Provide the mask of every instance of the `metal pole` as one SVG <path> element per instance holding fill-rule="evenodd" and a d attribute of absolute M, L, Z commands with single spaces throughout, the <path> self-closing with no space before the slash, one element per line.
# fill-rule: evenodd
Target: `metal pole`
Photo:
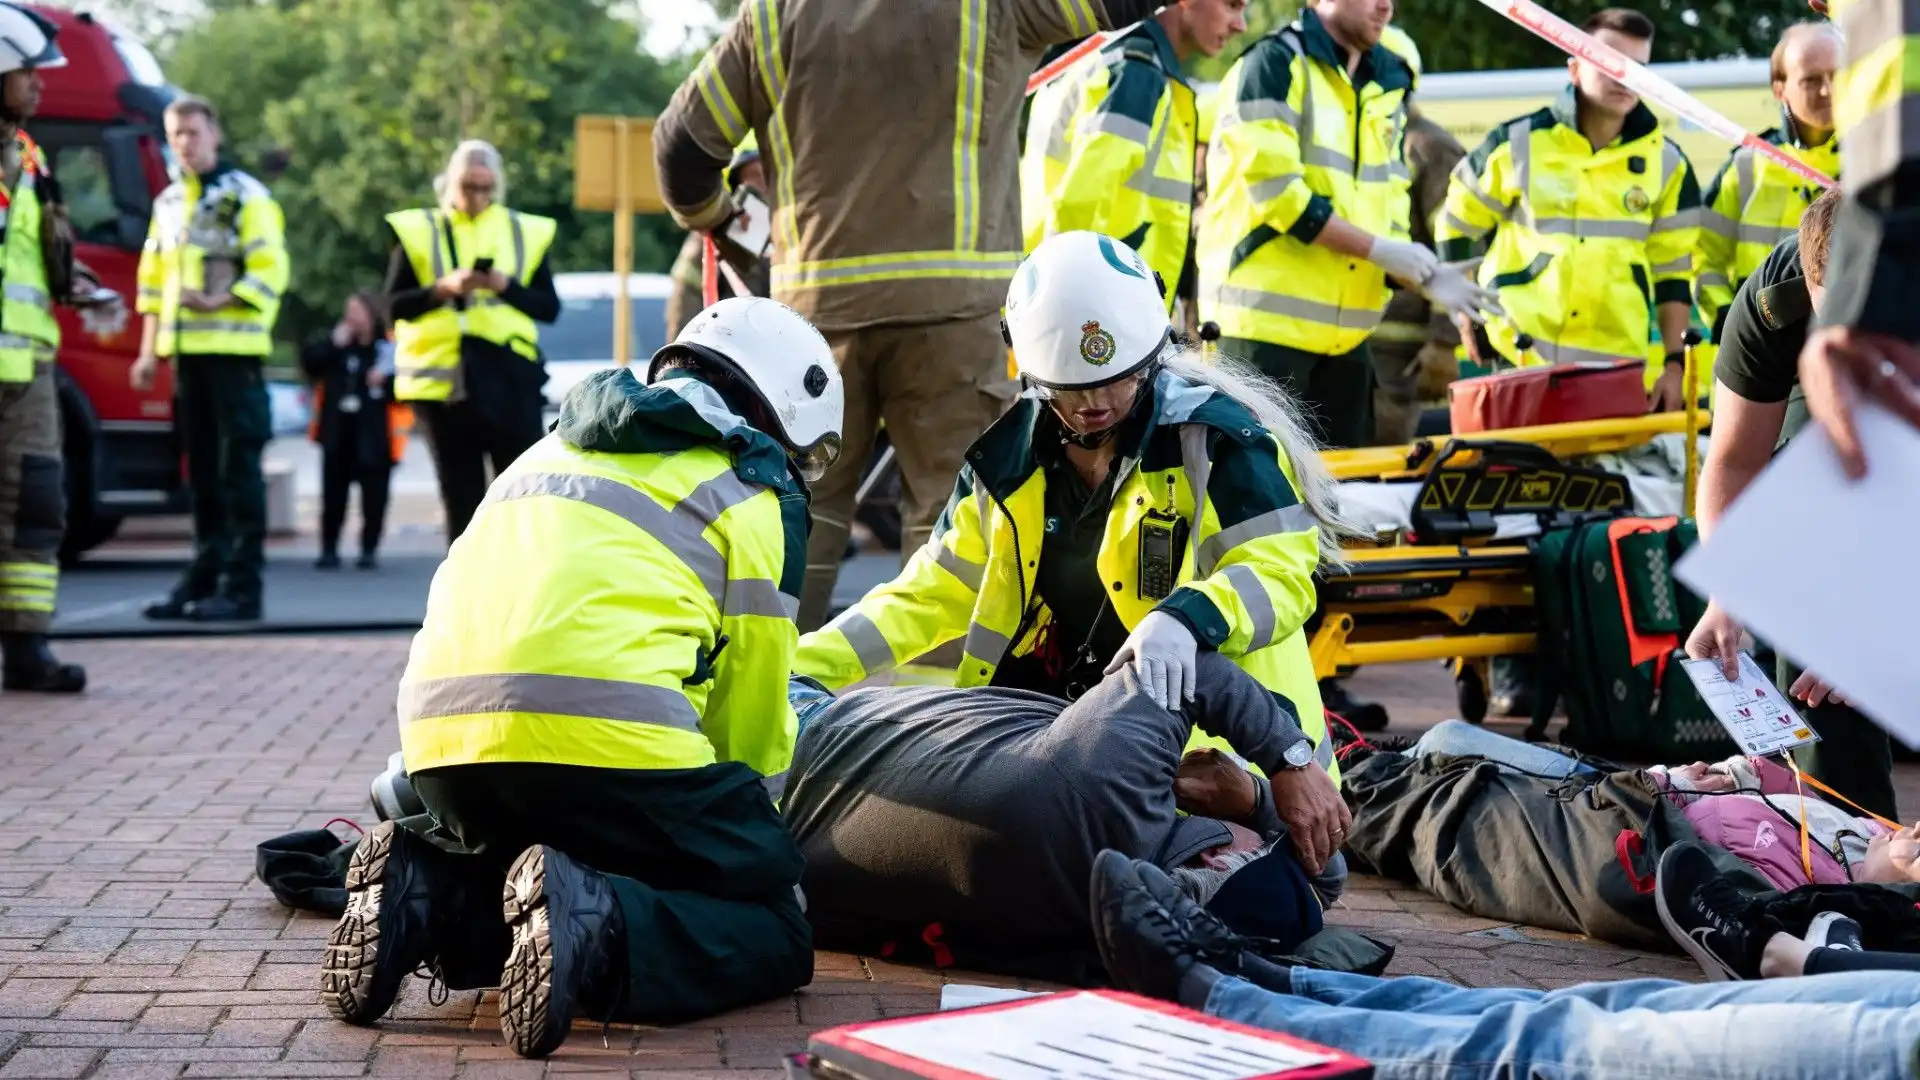
<path fill-rule="evenodd" d="M 1683 517 L 1694 517 L 1699 472 L 1698 449 L 1699 419 L 1699 394 L 1696 358 L 1700 337 L 1697 331 L 1689 329 L 1684 338 L 1683 389 L 1686 422 L 1685 469 L 1683 489 Z"/>
<path fill-rule="evenodd" d="M 631 360 L 631 304 L 629 292 L 629 279 L 632 262 L 632 230 L 633 196 L 631 189 L 630 146 L 630 125 L 627 117 L 616 117 L 615 122 L 615 176 L 616 184 L 614 226 L 615 307 L 613 320 L 614 358 L 619 367 L 627 367 Z"/>

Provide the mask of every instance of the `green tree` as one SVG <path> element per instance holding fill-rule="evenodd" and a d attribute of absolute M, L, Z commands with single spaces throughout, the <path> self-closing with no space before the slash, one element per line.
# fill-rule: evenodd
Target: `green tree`
<path fill-rule="evenodd" d="M 1475 0 L 1421 0 L 1396 9 L 1396 22 L 1418 42 L 1427 71 L 1470 71 L 1546 67 L 1564 63 L 1565 53 Z M 1783 28 L 1810 14 L 1805 0 L 1624 0 L 1624 4 L 1646 13 L 1657 26 L 1651 57 L 1657 62 L 1769 55 Z M 1595 12 L 1617 4 L 1601 0 L 1558 0 L 1550 5 L 1555 14 L 1577 26 Z"/>
<path fill-rule="evenodd" d="M 182 34 L 169 54 L 169 74 L 178 84 L 210 97 L 221 108 L 233 158 L 250 165 L 271 149 L 285 150 L 289 167 L 271 183 L 286 212 L 295 280 L 280 322 L 281 336 L 296 340 L 330 325 L 349 291 L 378 282 L 386 269 L 390 239 L 382 218 L 391 211 L 432 201 L 431 180 L 459 139 L 477 136 L 497 145 L 506 159 L 509 203 L 521 210 L 556 217 L 561 229 L 550 261 L 557 271 L 607 269 L 611 264 L 611 217 L 572 209 L 573 121 L 583 113 L 657 114 L 682 73 L 642 53 L 630 3 L 595 0 L 320 0 L 215 0 L 221 11 Z M 661 271 L 667 268 L 681 236 L 666 218 L 641 217 L 635 228 L 635 269 Z"/>

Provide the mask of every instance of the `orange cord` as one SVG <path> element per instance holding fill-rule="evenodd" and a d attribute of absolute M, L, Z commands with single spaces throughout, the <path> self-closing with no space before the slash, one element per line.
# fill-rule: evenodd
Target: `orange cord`
<path fill-rule="evenodd" d="M 1790 754 L 1781 754 L 1795 776 L 1797 791 L 1802 800 L 1799 813 L 1800 853 L 1803 867 L 1809 883 L 1815 881 L 1810 856 L 1811 840 L 1806 804 L 1805 785 L 1810 785 L 1823 794 L 1836 800 L 1893 831 L 1899 831 L 1900 825 L 1863 808 L 1815 778 L 1805 775 Z"/>

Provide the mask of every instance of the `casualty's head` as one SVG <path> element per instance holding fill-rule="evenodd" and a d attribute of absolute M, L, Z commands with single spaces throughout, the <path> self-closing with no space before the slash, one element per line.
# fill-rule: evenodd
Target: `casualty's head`
<path fill-rule="evenodd" d="M 201 98 L 189 95 L 174 99 L 165 109 L 163 119 L 166 137 L 170 148 L 183 167 L 201 176 L 211 172 L 218 166 L 222 135 L 216 112 L 212 104 Z"/>
<path fill-rule="evenodd" d="M 1312 7 L 1321 22 L 1341 45 L 1353 50 L 1367 50 L 1378 44 L 1394 13 L 1393 0 L 1316 0 Z"/>
<path fill-rule="evenodd" d="M 1774 96 L 1785 106 L 1796 122 L 1823 136 L 1834 129 L 1833 96 L 1834 77 L 1842 58 L 1842 38 L 1837 28 L 1829 22 L 1793 24 L 1782 36 L 1771 55 L 1771 83 Z"/>
<path fill-rule="evenodd" d="M 15 125 L 22 124 L 37 113 L 44 86 L 39 70 L 66 66 L 67 61 L 55 41 L 59 28 L 44 15 L 12 3 L 0 3 L 0 73 L 0 120 Z"/>
<path fill-rule="evenodd" d="M 747 296 L 724 299 L 693 316 L 677 338 L 654 354 L 646 376 L 649 385 L 678 373 L 692 376 L 713 389 L 729 409 L 755 429 L 779 441 L 803 480 L 816 483 L 839 456 L 843 419 L 843 383 L 830 347 L 819 331 L 797 311 L 769 298 Z"/>
<path fill-rule="evenodd" d="M 1824 293 L 1825 273 L 1828 263 L 1832 230 L 1841 201 L 1841 190 L 1837 186 L 1828 189 L 1806 209 L 1798 227 L 1799 257 L 1813 308 L 1818 312 Z"/>
<path fill-rule="evenodd" d="M 484 140 L 470 139 L 461 142 L 451 154 L 444 169 L 434 182 L 443 207 L 472 217 L 477 216 L 496 203 L 505 203 L 506 181 L 502 158 L 497 148 Z"/>
<path fill-rule="evenodd" d="M 1155 17 L 1166 31 L 1177 55 L 1183 60 L 1197 53 L 1207 57 L 1218 57 L 1232 39 L 1247 29 L 1245 14 L 1248 0 L 1181 0 L 1166 7 Z"/>
<path fill-rule="evenodd" d="M 1644 64 L 1650 59 L 1655 26 L 1645 14 L 1629 8 L 1608 8 L 1594 14 L 1583 25 L 1583 29 L 1596 39 L 1631 59 Z M 1623 118 L 1639 104 L 1638 95 L 1606 74 L 1600 67 L 1577 58 L 1570 58 L 1568 64 L 1570 76 L 1585 106 L 1602 114 L 1617 119 Z"/>
<path fill-rule="evenodd" d="M 1054 234 L 1040 243 L 1017 270 L 1008 291 L 1004 327 L 1018 373 L 1030 395 L 1047 402 L 1067 430 L 1068 440 L 1087 448 L 1106 442 L 1134 406 L 1142 386 L 1172 345 L 1172 331 L 1159 278 L 1132 248 L 1110 237 L 1087 230 Z"/>

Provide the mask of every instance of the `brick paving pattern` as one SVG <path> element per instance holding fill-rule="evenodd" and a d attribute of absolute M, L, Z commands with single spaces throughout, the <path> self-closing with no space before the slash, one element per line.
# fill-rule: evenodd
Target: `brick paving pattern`
<path fill-rule="evenodd" d="M 90 666 L 95 688 L 73 701 L 0 695 L 0 978 L 0 1078 L 296 1077 L 517 1078 L 593 1076 L 774 1077 L 780 1054 L 801 1048 L 809 1031 L 834 1024 L 932 1010 L 943 981 L 1010 984 L 994 977 L 904 967 L 842 954 L 820 953 L 813 985 L 786 999 L 674 1029 L 577 1029 L 570 1043 L 547 1062 L 519 1061 L 501 1042 L 493 994 L 458 994 L 436 1007 L 420 980 L 410 980 L 398 1006 L 378 1029 L 355 1029 L 328 1018 L 317 1001 L 318 963 L 332 921 L 283 909 L 253 877 L 253 847 L 262 839 L 344 815 L 368 821 L 367 784 L 396 744 L 391 708 L 408 641 L 396 636 L 67 643 L 63 653 Z M 1461 915 L 1418 891 L 1360 878 L 1333 918 L 1399 944 L 1393 971 L 1484 985 L 1560 986 L 1590 979 L 1699 976 L 1691 963 Z M 1392 704 L 1398 730 L 1412 730 L 1445 716 L 1452 700 L 1443 670 L 1425 666 L 1362 672 L 1353 685 Z M 1920 789 L 1904 774 L 1903 799 L 1915 806 Z"/>

